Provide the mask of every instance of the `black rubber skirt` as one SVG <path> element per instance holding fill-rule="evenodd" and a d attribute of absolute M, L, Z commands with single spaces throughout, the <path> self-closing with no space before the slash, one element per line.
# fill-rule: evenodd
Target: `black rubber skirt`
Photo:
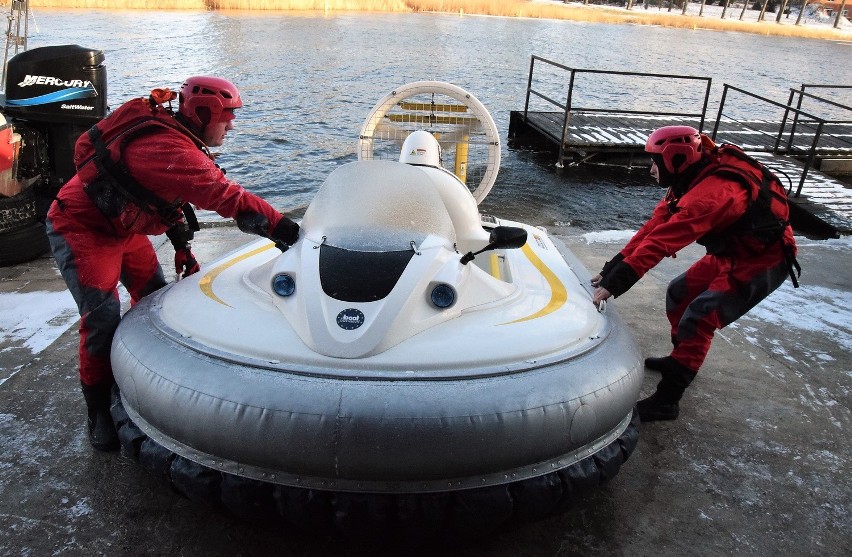
<path fill-rule="evenodd" d="M 616 475 L 635 449 L 639 435 L 639 418 L 634 409 L 627 427 L 620 436 L 597 452 L 562 469 L 532 478 L 485 487 L 429 493 L 362 493 L 294 487 L 256 480 L 212 469 L 178 455 L 152 440 L 135 425 L 124 409 L 117 387 L 113 394 L 112 415 L 117 427 L 123 454 L 135 461 L 145 470 L 188 499 L 240 519 L 277 523 L 310 532 L 325 532 L 361 538 L 394 532 L 396 536 L 429 536 L 441 534 L 465 536 L 486 534 L 500 528 L 536 521 L 567 511 L 581 498 Z"/>

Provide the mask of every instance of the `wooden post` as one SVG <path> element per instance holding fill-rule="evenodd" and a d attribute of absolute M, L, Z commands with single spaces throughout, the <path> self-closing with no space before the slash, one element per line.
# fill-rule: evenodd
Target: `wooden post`
<path fill-rule="evenodd" d="M 724 19 L 727 10 L 730 2 L 730 0 L 725 0 L 725 2 L 721 16 L 721 19 Z"/>
<path fill-rule="evenodd" d="M 797 18 L 795 25 L 799 25 L 800 23 L 806 8 L 808 5 L 808 1 L 810 0 L 803 0 L 803 4 L 800 10 L 800 12 Z"/>
<path fill-rule="evenodd" d="M 842 16 L 842 13 L 846 4 L 846 0 L 842 0 L 841 4 L 838 10 L 836 20 L 835 18 L 834 28 L 839 28 L 839 22 Z"/>
<path fill-rule="evenodd" d="M 748 6 L 749 0 L 744 0 L 743 8 L 739 17 L 739 20 L 742 21 L 744 17 L 744 14 Z"/>
<path fill-rule="evenodd" d="M 682 15 L 685 15 L 687 10 L 688 4 L 688 0 L 683 0 Z M 702 0 L 702 8 L 703 6 L 703 1 L 705 0 Z"/>

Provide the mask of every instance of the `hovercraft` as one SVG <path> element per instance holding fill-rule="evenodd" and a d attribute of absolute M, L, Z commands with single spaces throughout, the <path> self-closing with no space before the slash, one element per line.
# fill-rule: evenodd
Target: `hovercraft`
<path fill-rule="evenodd" d="M 592 305 L 588 273 L 568 249 L 539 228 L 480 214 L 477 204 L 493 184 L 500 153 L 493 120 L 474 96 L 448 83 L 418 82 L 394 91 L 373 110 L 361 132 L 359 158 L 332 171 L 305 212 L 300 240 L 283 253 L 266 239 L 250 243 L 142 300 L 125 314 L 114 338 L 111 359 L 118 388 L 112 409 L 124 451 L 190 498 L 248 516 L 270 513 L 296 525 L 336 525 L 340 530 L 361 531 L 367 525 L 439 530 L 490 529 L 511 520 L 534 520 L 566 508 L 587 489 L 613 477 L 635 447 L 639 433 L 633 409 L 641 384 L 643 369 L 637 344 L 612 307 L 600 312 Z M 463 179 L 443 166 L 464 167 Z M 395 161 L 381 155 L 395 151 Z"/>

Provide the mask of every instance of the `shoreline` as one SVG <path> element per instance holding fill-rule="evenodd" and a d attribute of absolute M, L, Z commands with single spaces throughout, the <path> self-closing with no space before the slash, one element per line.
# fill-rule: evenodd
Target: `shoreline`
<path fill-rule="evenodd" d="M 852 42 L 852 23 L 847 22 L 835 29 L 830 23 L 807 20 L 801 25 L 795 25 L 789 16 L 776 23 L 774 13 L 767 13 L 764 21 L 739 20 L 740 7 L 729 7 L 729 17 L 724 19 L 708 14 L 718 10 L 718 6 L 704 5 L 701 17 L 696 13 L 702 7 L 697 3 L 690 3 L 686 15 L 678 7 L 669 12 L 667 8 L 634 6 L 632 10 L 610 6 L 601 6 L 559 2 L 554 0 L 533 0 L 529 2 L 505 2 L 497 4 L 473 0 L 440 2 L 440 9 L 435 9 L 428 0 L 229 0 L 32 0 L 30 9 L 66 10 L 97 9 L 120 11 L 131 10 L 195 11 L 291 13 L 300 12 L 331 14 L 356 13 L 427 13 L 464 16 L 473 15 L 535 19 L 547 19 L 594 23 L 647 25 L 677 28 L 748 33 L 760 35 L 831 40 L 842 42 Z"/>

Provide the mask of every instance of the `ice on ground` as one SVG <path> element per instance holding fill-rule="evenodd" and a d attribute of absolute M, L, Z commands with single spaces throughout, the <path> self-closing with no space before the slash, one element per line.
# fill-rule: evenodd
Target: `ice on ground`
<path fill-rule="evenodd" d="M 79 317 L 76 305 L 70 293 L 66 291 L 53 292 L 0 293 L 0 328 L 2 335 L 0 342 L 13 341 L 23 341 L 23 345 L 36 355 L 60 337 Z"/>
<path fill-rule="evenodd" d="M 625 243 L 637 232 L 634 230 L 611 230 L 607 231 L 598 231 L 586 233 L 581 236 L 584 241 L 588 244 L 599 243 Z"/>
<path fill-rule="evenodd" d="M 781 326 L 818 332 L 831 339 L 840 347 L 847 351 L 852 351 L 852 293 L 844 291 L 802 284 L 800 288 L 795 289 L 790 282 L 785 282 L 781 287 L 748 313 L 748 317 Z"/>

